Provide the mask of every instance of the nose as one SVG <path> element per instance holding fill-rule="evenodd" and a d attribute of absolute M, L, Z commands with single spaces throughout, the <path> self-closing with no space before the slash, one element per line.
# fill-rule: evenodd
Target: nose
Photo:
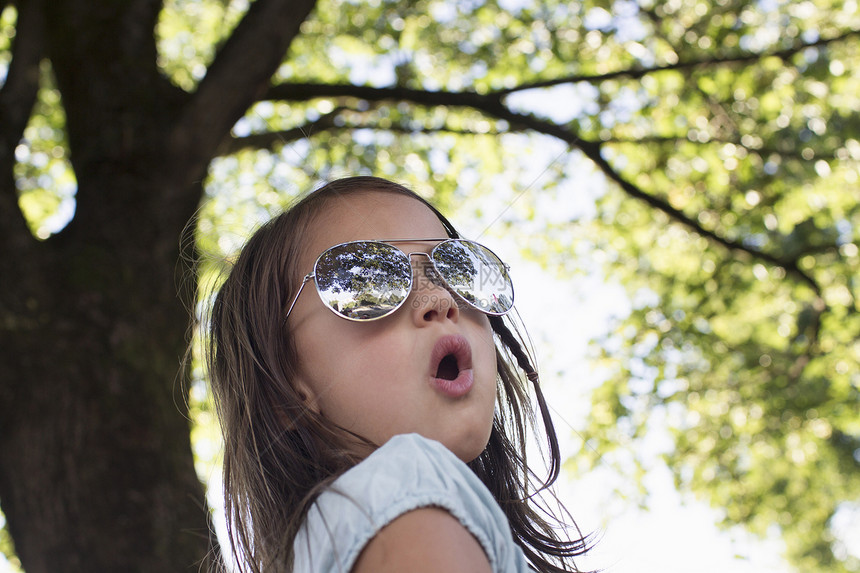
<path fill-rule="evenodd" d="M 446 286 L 444 281 L 439 275 L 428 256 L 424 253 L 413 253 L 410 257 L 412 261 L 414 275 L 411 296 L 411 309 L 414 322 L 419 326 L 423 326 L 438 320 L 450 320 L 456 322 L 459 317 L 458 301 Z"/>

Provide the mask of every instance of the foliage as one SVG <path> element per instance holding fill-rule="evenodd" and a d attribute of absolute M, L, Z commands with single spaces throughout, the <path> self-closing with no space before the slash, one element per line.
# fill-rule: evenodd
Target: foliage
<path fill-rule="evenodd" d="M 644 435 L 655 411 L 667 410 L 677 447 L 665 456 L 681 488 L 694 490 L 725 510 L 725 524 L 742 523 L 762 534 L 775 525 L 783 531 L 791 559 L 803 570 L 854 570 L 858 564 L 839 547 L 835 558 L 828 523 L 840 504 L 860 496 L 857 346 L 858 206 L 854 192 L 858 174 L 857 39 L 816 47 L 815 42 L 851 31 L 834 23 L 857 17 L 853 5 L 658 3 L 638 9 L 630 3 L 542 6 L 509 13 L 490 3 L 451 6 L 433 3 L 359 5 L 333 2 L 321 6 L 280 75 L 283 81 L 394 83 L 415 89 L 472 90 L 482 93 L 570 75 L 585 79 L 571 87 L 545 88 L 571 107 L 537 108 L 521 97 L 522 110 L 560 121 L 581 140 L 598 142 L 615 178 L 629 182 L 647 201 L 632 201 L 629 193 L 615 188 L 599 201 L 593 247 L 609 254 L 613 275 L 629 288 L 637 306 L 602 343 L 605 360 L 613 364 L 613 374 L 597 391 L 587 433 L 594 451 L 605 453 Z M 497 172 L 504 143 L 472 158 L 475 139 L 457 131 L 486 131 L 503 134 L 515 131 L 510 123 L 452 108 L 375 104 L 339 99 L 320 109 L 353 108 L 340 115 L 345 126 L 372 126 L 377 133 L 312 136 L 308 156 L 323 155 L 318 169 L 357 161 L 345 171 L 365 170 L 411 179 L 404 157 L 428 157 L 417 179 L 451 171 L 433 167 L 431 150 L 384 132 L 385 128 L 447 131 L 458 156 L 486 182 Z M 379 162 L 379 141 L 386 151 Z"/>
<path fill-rule="evenodd" d="M 499 213 L 525 193 L 525 212 L 554 192 L 596 197 L 596 207 L 557 222 L 531 221 L 530 233 L 548 229 L 540 247 L 553 250 L 561 273 L 577 271 L 575 256 L 597 256 L 629 291 L 634 306 L 597 345 L 609 375 L 596 391 L 585 434 L 590 446 L 568 466 L 580 470 L 605 461 L 620 444 L 633 451 L 658 418 L 666 419 L 675 447 L 664 454 L 680 488 L 695 492 L 724 510 L 725 521 L 762 533 L 777 526 L 786 540 L 790 559 L 803 571 L 858 571 L 860 564 L 834 538 L 830 522 L 838 508 L 860 501 L 860 284 L 860 212 L 856 191 L 860 167 L 860 16 L 856 1 L 630 0 L 556 1 L 326 0 L 318 3 L 274 78 L 272 88 L 234 127 L 211 166 L 196 224 L 202 286 L 206 293 L 249 231 L 319 181 L 349 173 L 374 173 L 400 180 L 445 207 L 483 199 Z M 57 230 L 48 220 L 75 199 L 61 101 L 45 64 L 38 107 L 25 134 L 16 171 L 21 208 L 40 239 Z M 179 88 L 193 92 L 249 7 L 242 0 L 169 0 L 157 26 L 160 70 Z M 610 183 L 605 193 L 577 186 L 585 160 Z M 572 247 L 556 229 L 577 226 L 583 243 Z M 9 10 L 0 19 L 0 42 L 11 33 Z M 198 394 L 192 411 L 204 420 L 211 415 Z M 0 65 L 7 61 L 8 45 L 0 44 Z"/>
<path fill-rule="evenodd" d="M 595 392 L 587 436 L 596 452 L 606 452 L 623 443 L 634 450 L 657 413 L 668 416 L 676 448 L 664 455 L 680 487 L 694 490 L 724 510 L 726 524 L 743 523 L 759 534 L 776 525 L 783 533 L 791 560 L 802 570 L 858 570 L 860 563 L 835 541 L 828 524 L 840 505 L 860 499 L 860 360 L 858 299 L 860 212 L 855 191 L 859 169 L 857 41 L 792 50 L 797 36 L 812 40 L 841 33 L 834 22 L 856 20 L 856 5 L 815 6 L 807 2 L 742 7 L 736 12 L 719 5 L 704 11 L 701 4 L 673 10 L 674 19 L 655 19 L 647 36 L 675 62 L 702 56 L 702 47 L 719 47 L 703 52 L 710 58 L 724 57 L 732 46 L 787 52 L 742 66 L 706 67 L 652 74 L 636 84 L 621 81 L 600 92 L 609 116 L 579 123 L 611 145 L 611 161 L 622 176 L 666 206 L 660 214 L 614 190 L 601 200 L 594 235 L 602 237 L 596 247 L 611 253 L 613 270 L 637 302 L 634 309 L 603 342 L 603 359 L 612 365 L 613 375 Z M 622 123 L 611 109 L 625 94 L 635 91 L 638 109 Z M 664 12 L 675 3 L 655 7 L 654 16 Z"/>
<path fill-rule="evenodd" d="M 33 115 L 15 152 L 17 161 L 15 173 L 20 207 L 31 226 L 32 234 L 44 240 L 54 232 L 64 227 L 73 216 L 75 195 L 77 187 L 74 173 L 68 161 L 68 145 L 65 134 L 65 121 L 60 92 L 53 87 L 49 62 L 45 62 L 42 74 L 43 85 L 39 92 Z"/>
<path fill-rule="evenodd" d="M 7 570 L 16 572 L 20 571 L 20 562 L 14 552 L 13 542 L 6 527 L 6 522 L 4 514 L 0 513 L 0 565 L 5 562 Z"/>

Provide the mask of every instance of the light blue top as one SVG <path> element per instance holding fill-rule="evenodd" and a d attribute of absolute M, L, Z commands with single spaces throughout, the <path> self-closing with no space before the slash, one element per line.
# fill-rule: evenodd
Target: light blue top
<path fill-rule="evenodd" d="M 408 434 L 394 437 L 359 464 L 342 475 L 316 500 L 294 542 L 294 573 L 349 573 L 363 548 L 379 530 L 399 516 L 413 509 L 431 506 L 443 508 L 460 521 L 483 547 L 494 573 L 518 573 L 530 571 L 523 552 L 513 541 L 507 519 L 487 488 L 467 466 L 441 444 L 415 434 Z"/>

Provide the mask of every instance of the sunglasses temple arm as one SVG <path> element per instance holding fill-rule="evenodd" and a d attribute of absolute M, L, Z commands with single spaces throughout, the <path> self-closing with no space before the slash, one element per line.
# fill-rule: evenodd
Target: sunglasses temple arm
<path fill-rule="evenodd" d="M 309 280 L 314 277 L 314 273 L 309 273 L 304 277 L 302 282 L 288 309 L 286 314 L 284 318 L 284 323 L 288 319 L 304 287 Z"/>

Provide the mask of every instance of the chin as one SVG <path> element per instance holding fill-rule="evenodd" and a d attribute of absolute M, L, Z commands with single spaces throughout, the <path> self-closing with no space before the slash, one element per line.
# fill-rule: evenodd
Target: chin
<path fill-rule="evenodd" d="M 489 442 L 490 432 L 488 431 L 478 435 L 478 433 L 460 437 L 455 444 L 451 444 L 445 443 L 446 447 L 462 461 L 466 463 L 471 462 L 483 452 Z"/>

